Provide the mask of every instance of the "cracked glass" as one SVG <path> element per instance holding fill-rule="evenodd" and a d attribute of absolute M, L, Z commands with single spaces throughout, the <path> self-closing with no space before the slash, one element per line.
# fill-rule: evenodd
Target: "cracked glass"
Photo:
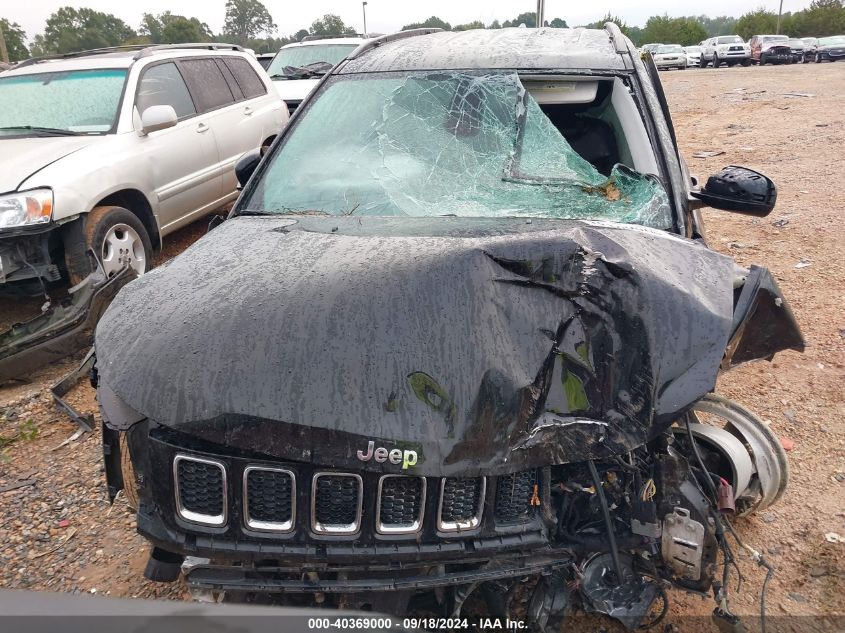
<path fill-rule="evenodd" d="M 606 177 L 572 148 L 514 73 L 473 74 L 444 72 L 370 77 L 335 77 L 312 103 L 271 160 L 243 208 L 246 212 L 309 214 L 394 216 L 431 216 L 542 217 L 568 219 L 597 219 L 667 228 L 672 225 L 671 209 L 665 189 L 658 180 L 618 163 Z"/>

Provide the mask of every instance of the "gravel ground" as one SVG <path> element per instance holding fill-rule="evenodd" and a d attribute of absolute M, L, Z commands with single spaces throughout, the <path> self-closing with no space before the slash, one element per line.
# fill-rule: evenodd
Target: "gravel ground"
<path fill-rule="evenodd" d="M 745 165 L 770 175 L 779 186 L 779 203 L 769 218 L 758 219 L 705 209 L 710 245 L 743 263 L 769 266 L 787 296 L 808 341 L 806 354 L 782 353 L 771 363 L 756 363 L 731 371 L 720 379 L 719 391 L 751 408 L 794 448 L 790 452 L 793 479 L 784 500 L 761 515 L 736 521 L 742 539 L 765 552 L 778 569 L 769 591 L 768 610 L 773 615 L 845 615 L 845 543 L 826 541 L 825 534 L 845 535 L 845 269 L 841 154 L 845 141 L 845 74 L 839 64 L 695 70 L 662 74 L 682 149 L 692 173 L 703 177 L 730 163 Z M 18 438 L 4 449 L 0 458 L 0 587 L 97 593 L 133 597 L 188 598 L 182 584 L 156 585 L 142 579 L 148 546 L 135 532 L 133 517 L 122 499 L 110 507 L 106 501 L 98 433 L 64 443 L 77 429 L 51 405 L 47 387 L 73 365 L 70 361 L 39 371 L 29 383 L 0 387 L 0 438 Z M 734 609 L 741 614 L 757 614 L 762 573 L 745 555 L 739 563 L 746 579 L 742 593 L 734 593 Z M 709 615 L 712 600 L 672 593 L 671 620 L 682 626 L 682 615 Z M 167 246 L 163 258 L 171 256 L 205 233 L 205 220 L 181 231 Z M 92 388 L 81 384 L 69 398 L 82 411 L 97 412 Z M 0 322 L 25 318 L 18 308 L 37 309 L 38 300 L 12 308 L 2 299 Z M 725 152 L 711 158 L 694 158 L 695 152 Z"/>

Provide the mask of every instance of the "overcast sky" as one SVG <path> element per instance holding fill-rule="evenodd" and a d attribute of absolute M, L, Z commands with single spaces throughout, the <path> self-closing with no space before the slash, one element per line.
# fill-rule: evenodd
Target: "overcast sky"
<path fill-rule="evenodd" d="M 206 22 L 215 33 L 221 30 L 225 14 L 225 0 L 86 0 L 82 2 L 70 0 L 0 0 L 0 16 L 20 24 L 30 38 L 43 31 L 46 18 L 61 6 L 85 6 L 101 11 L 115 14 L 137 30 L 144 12 L 159 13 L 167 10 Z M 672 16 L 706 13 L 710 15 L 738 15 L 761 6 L 777 12 L 779 0 L 709 0 L 705 2 L 686 0 L 602 0 L 596 1 L 546 0 L 546 18 L 562 17 L 571 26 L 595 21 L 608 12 L 618 15 L 631 25 L 642 25 L 649 16 L 667 13 Z M 496 19 L 503 21 L 524 12 L 536 10 L 535 0 L 430 0 L 423 2 L 404 0 L 368 0 L 367 13 L 368 29 L 372 32 L 390 32 L 410 23 L 435 15 L 453 24 L 480 20 L 486 24 Z M 279 28 L 279 34 L 287 35 L 310 25 L 314 19 L 328 13 L 339 14 L 346 23 L 362 30 L 362 6 L 360 0 L 309 0 L 305 2 L 270 0 L 265 3 Z M 784 0 L 783 12 L 799 10 L 809 5 L 810 0 Z"/>

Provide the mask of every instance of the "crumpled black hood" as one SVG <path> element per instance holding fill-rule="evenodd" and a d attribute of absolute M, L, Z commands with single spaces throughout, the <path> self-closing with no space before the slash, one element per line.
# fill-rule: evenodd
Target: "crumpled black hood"
<path fill-rule="evenodd" d="M 626 451 L 650 439 L 712 388 L 734 325 L 735 262 L 694 242 L 640 227 L 572 221 L 467 219 L 287 218 L 244 217 L 228 221 L 167 265 L 130 284 L 119 295 L 97 327 L 96 345 L 101 385 L 134 410 L 158 423 L 213 442 L 275 458 L 311 461 L 326 466 L 395 471 L 401 466 L 359 461 L 355 454 L 373 440 L 377 446 L 415 450 L 420 458 L 410 472 L 428 475 L 497 474 L 540 464 L 562 463 Z"/>

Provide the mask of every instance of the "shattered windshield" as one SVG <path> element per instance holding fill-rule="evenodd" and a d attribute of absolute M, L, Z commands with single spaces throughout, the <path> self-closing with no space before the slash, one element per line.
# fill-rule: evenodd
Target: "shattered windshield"
<path fill-rule="evenodd" d="M 518 75 L 512 72 L 478 75 L 453 72 L 395 75 L 334 77 L 270 158 L 269 164 L 241 207 L 241 213 L 280 213 L 391 216 L 514 216 L 609 220 L 669 229 L 673 223 L 667 194 L 658 179 L 617 164 L 606 177 L 575 151 L 523 86 Z"/>

